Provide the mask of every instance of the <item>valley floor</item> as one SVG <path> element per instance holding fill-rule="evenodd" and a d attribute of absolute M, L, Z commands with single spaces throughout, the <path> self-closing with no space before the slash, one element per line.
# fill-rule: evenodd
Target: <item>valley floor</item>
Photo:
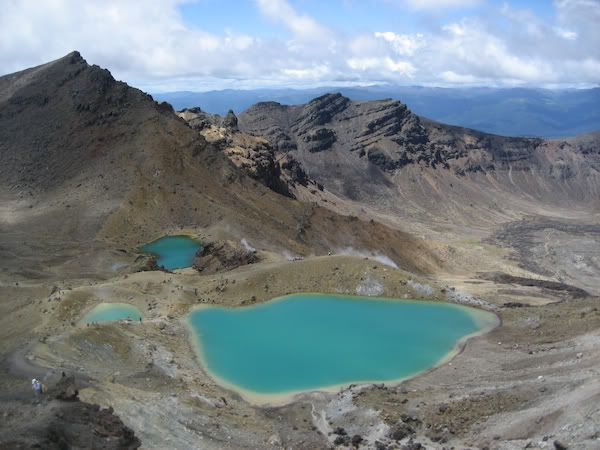
<path fill-rule="evenodd" d="M 553 448 L 555 439 L 571 448 L 600 448 L 600 317 L 598 297 L 575 295 L 557 285 L 528 285 L 526 276 L 501 283 L 484 270 L 491 266 L 522 276 L 530 272 L 501 257 L 504 251 L 488 243 L 466 241 L 457 250 L 458 255 L 480 258 L 481 273 L 465 274 L 449 273 L 420 277 L 363 257 L 337 254 L 290 261 L 278 254 L 263 252 L 263 262 L 212 275 L 186 269 L 173 273 L 136 271 L 142 264 L 134 253 L 97 252 L 95 262 L 104 280 L 75 276 L 70 279 L 28 279 L 2 274 L 1 333 L 2 366 L 0 408 L 5 426 L 0 429 L 0 442 L 11 442 L 17 429 L 23 446 L 48 439 L 49 430 L 57 427 L 57 399 L 34 404 L 28 381 L 36 375 L 51 387 L 65 374 L 75 376 L 81 400 L 111 408 L 142 442 L 144 448 L 330 448 L 336 446 L 371 448 L 416 448 L 416 441 L 428 448 Z M 299 395 L 291 404 L 257 407 L 219 386 L 200 369 L 188 339 L 184 318 L 191 307 L 206 302 L 233 306 L 263 301 L 292 292 L 325 292 L 353 294 L 366 283 L 379 285 L 387 297 L 435 299 L 467 303 L 495 311 L 502 324 L 490 333 L 469 340 L 457 357 L 439 367 L 398 385 L 352 386 L 338 393 L 317 392 Z M 84 326 L 77 323 L 87 310 L 101 301 L 126 302 L 141 309 L 144 322 Z M 119 268 L 112 276 L 107 275 L 108 259 Z M 589 277 L 583 285 L 591 291 L 598 288 Z M 61 424 L 68 436 L 70 424 Z"/>

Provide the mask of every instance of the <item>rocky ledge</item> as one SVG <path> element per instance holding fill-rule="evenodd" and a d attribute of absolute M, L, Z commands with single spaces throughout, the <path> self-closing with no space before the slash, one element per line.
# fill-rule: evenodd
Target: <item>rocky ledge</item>
<path fill-rule="evenodd" d="M 4 412 L 5 429 L 11 429 L 12 433 L 0 434 L 0 448 L 21 449 L 40 448 L 49 450 L 72 449 L 134 450 L 141 447 L 141 442 L 130 428 L 128 428 L 114 412 L 112 408 L 103 409 L 99 405 L 82 402 L 78 395 L 78 385 L 73 377 L 63 376 L 60 380 L 38 399 L 32 402 L 27 400 L 15 401 L 9 411 Z"/>

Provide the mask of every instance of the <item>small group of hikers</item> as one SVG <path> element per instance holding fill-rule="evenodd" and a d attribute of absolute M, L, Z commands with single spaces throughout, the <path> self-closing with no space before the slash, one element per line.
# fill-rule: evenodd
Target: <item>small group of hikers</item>
<path fill-rule="evenodd" d="M 35 397 L 39 397 L 47 391 L 46 385 L 45 385 L 39 380 L 35 378 L 34 377 L 31 381 L 32 390 L 33 390 Z M 63 370 L 61 375 L 62 379 L 65 379 L 67 375 Z"/>

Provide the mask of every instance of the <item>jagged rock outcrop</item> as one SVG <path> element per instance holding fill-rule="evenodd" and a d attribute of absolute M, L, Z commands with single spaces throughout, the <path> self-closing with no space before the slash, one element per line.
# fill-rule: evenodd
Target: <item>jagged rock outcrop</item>
<path fill-rule="evenodd" d="M 295 159 L 292 156 L 286 155 L 281 164 L 282 168 L 292 181 L 292 182 L 297 183 L 303 186 L 307 186 L 311 181 L 300 163 Z M 320 189 L 322 190 L 322 186 Z"/>
<path fill-rule="evenodd" d="M 242 169 L 251 177 L 276 192 L 291 198 L 295 198 L 294 190 L 299 186 L 306 187 L 310 184 L 323 191 L 323 186 L 310 179 L 299 161 L 291 154 L 280 149 L 281 145 L 274 145 L 267 140 L 240 133 L 238 129 L 238 120 L 232 110 L 224 118 L 203 112 L 200 108 L 183 109 L 176 114 L 184 120 L 194 129 L 201 133 L 200 137 L 209 141 L 209 145 L 215 146 L 225 153 L 234 164 Z M 331 147 L 336 139 L 335 132 L 326 128 L 321 128 L 306 133 L 302 140 L 310 151 L 315 152 L 325 151 Z M 276 104 L 266 102 L 266 107 L 277 109 Z M 333 102 L 324 102 L 334 110 Z M 292 147 L 282 145 L 288 150 L 296 147 L 295 142 Z M 277 135 L 273 139 L 278 140 Z M 316 118 L 317 122 L 322 119 Z"/>
<path fill-rule="evenodd" d="M 276 152 L 274 148 L 266 142 L 250 140 L 242 136 L 233 138 L 228 146 L 224 146 L 224 151 L 236 165 L 240 167 L 250 176 L 277 193 L 295 199 L 294 189 L 299 186 L 306 187 L 310 184 L 317 185 L 315 181 L 310 179 L 299 161 L 295 159 L 293 155 Z M 238 137 L 244 140 L 243 144 L 239 144 Z M 322 186 L 316 186 L 322 190 Z"/>
<path fill-rule="evenodd" d="M 189 126 L 198 131 L 201 131 L 211 126 L 222 127 L 229 129 L 232 131 L 238 131 L 238 121 L 237 117 L 233 111 L 229 110 L 227 114 L 223 117 L 215 114 L 206 113 L 199 107 L 194 107 L 192 108 L 186 108 L 177 112 L 177 115 L 186 121 L 189 125 Z"/>
<path fill-rule="evenodd" d="M 250 248 L 248 244 L 244 245 L 229 241 L 218 241 L 205 244 L 197 253 L 193 262 L 193 267 L 197 270 L 203 273 L 213 273 L 231 270 L 238 267 L 258 262 L 260 259 L 255 249 Z"/>
<path fill-rule="evenodd" d="M 78 396 L 78 386 L 73 376 L 63 376 L 56 385 L 50 387 L 49 392 L 38 402 L 25 401 L 19 405 L 19 414 L 4 415 L 5 425 L 14 432 L 0 434 L 0 448 L 12 449 L 41 448 L 51 450 L 76 449 L 134 450 L 141 447 L 141 442 L 132 429 L 126 426 L 111 408 L 102 408 L 98 405 L 81 401 Z"/>
<path fill-rule="evenodd" d="M 233 111 L 234 110 L 229 110 L 225 117 L 223 118 L 222 122 L 222 126 L 231 130 L 237 131 L 238 129 L 238 121 L 237 117 Z"/>
<path fill-rule="evenodd" d="M 326 128 L 319 128 L 315 130 L 307 133 L 303 136 L 304 142 L 308 143 L 307 150 L 310 152 L 318 152 L 330 149 L 333 144 L 336 140 L 336 136 L 334 131 Z"/>
<path fill-rule="evenodd" d="M 200 107 L 194 107 L 192 108 L 187 108 L 177 113 L 179 117 L 183 118 L 194 130 L 200 131 L 212 125 L 216 126 L 219 124 L 219 120 L 218 116 L 211 114 L 203 112 Z"/>
<path fill-rule="evenodd" d="M 337 92 L 336 94 L 325 94 L 310 101 L 302 110 L 294 122 L 293 127 L 297 134 L 301 136 L 317 127 L 330 123 L 336 115 L 344 111 L 351 101 Z"/>
<path fill-rule="evenodd" d="M 282 178 L 282 172 L 280 164 L 276 160 L 275 154 L 269 146 L 265 145 L 258 148 L 254 151 L 249 153 L 248 162 L 241 165 L 251 177 L 256 179 L 266 186 L 276 192 L 289 197 L 291 196 L 289 189 L 286 183 Z"/>

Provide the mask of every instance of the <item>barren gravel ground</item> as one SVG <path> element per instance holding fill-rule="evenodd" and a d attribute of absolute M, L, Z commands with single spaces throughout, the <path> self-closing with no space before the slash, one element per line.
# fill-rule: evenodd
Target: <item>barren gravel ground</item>
<path fill-rule="evenodd" d="M 372 260 L 348 256 L 314 257 L 292 263 L 267 254 L 266 262 L 242 267 L 227 273 L 203 276 L 189 269 L 173 274 L 158 272 L 123 273 L 103 281 L 57 283 L 61 286 L 51 295 L 52 283 L 34 282 L 2 287 L 4 309 L 12 305 L 13 313 L 29 319 L 29 327 L 6 313 L 2 316 L 3 392 L 18 392 L 17 398 L 0 406 L 11 417 L 20 417 L 16 402 L 30 397 L 28 381 L 32 374 L 51 382 L 62 370 L 90 383 L 80 393 L 82 400 L 112 407 L 126 425 L 133 429 L 146 448 L 319 448 L 350 445 L 352 436 L 361 436 L 360 448 L 399 447 L 412 440 L 431 448 L 525 448 L 552 448 L 555 438 L 574 448 L 588 449 L 598 445 L 600 352 L 600 315 L 597 298 L 561 299 L 546 305 L 509 308 L 501 307 L 511 295 L 495 293 L 504 287 L 487 281 L 477 284 L 449 277 L 440 282 L 414 276 Z M 249 405 L 236 394 L 220 387 L 200 370 L 189 343 L 183 319 L 190 306 L 207 301 L 234 306 L 248 302 L 254 296 L 258 302 L 290 292 L 309 291 L 354 293 L 366 276 L 380 283 L 385 296 L 421 298 L 419 284 L 432 286 L 432 298 L 445 299 L 455 285 L 470 302 L 484 294 L 486 307 L 495 309 L 503 321 L 500 327 L 486 335 L 469 340 L 462 352 L 446 364 L 399 385 L 355 386 L 338 394 L 326 393 L 303 394 L 289 405 L 270 408 Z M 76 323 L 93 304 L 106 300 L 133 303 L 144 313 L 144 323 L 81 326 Z"/>

